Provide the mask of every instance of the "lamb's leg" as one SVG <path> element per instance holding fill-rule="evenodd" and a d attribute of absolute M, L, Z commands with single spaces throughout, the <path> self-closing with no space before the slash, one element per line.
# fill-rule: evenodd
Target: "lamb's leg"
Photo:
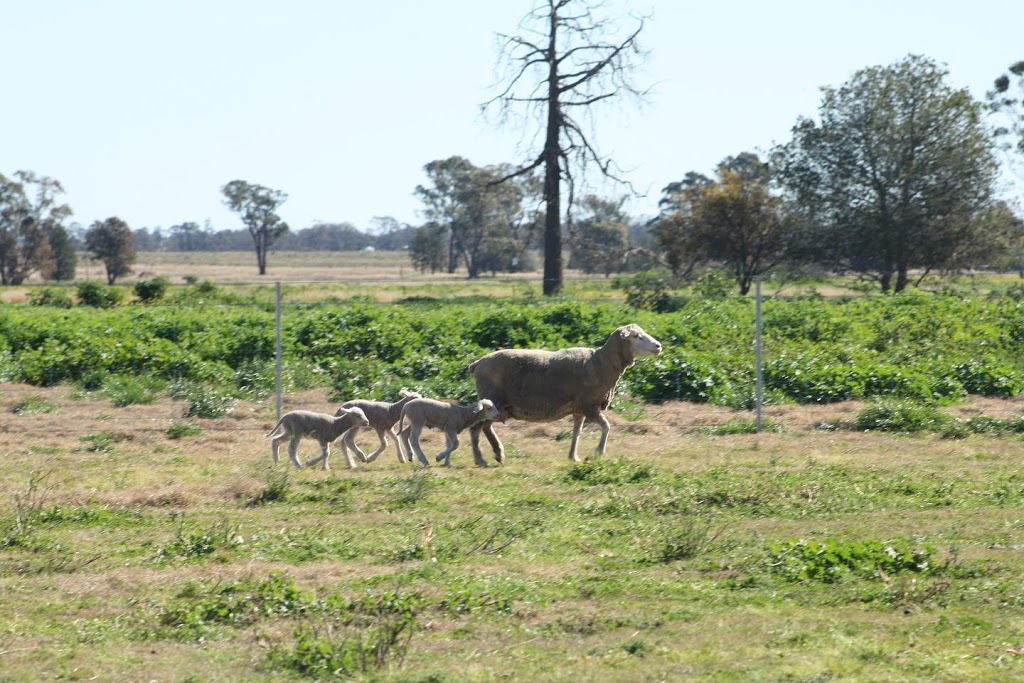
<path fill-rule="evenodd" d="M 502 442 L 499 439 L 493 429 L 493 422 L 486 422 L 483 426 L 483 432 L 491 445 L 494 452 L 495 460 L 499 463 L 503 463 L 504 459 L 504 451 Z"/>
<path fill-rule="evenodd" d="M 459 444 L 457 434 L 450 432 L 445 432 L 446 449 L 436 456 L 436 461 L 440 462 L 440 461 L 444 460 L 444 467 L 450 467 L 450 461 L 451 453 L 456 450 Z"/>
<path fill-rule="evenodd" d="M 328 459 L 329 455 L 329 442 L 323 441 L 319 441 L 321 449 L 321 455 L 306 462 L 306 467 L 311 467 L 321 462 L 324 470 L 329 469 Z"/>
<path fill-rule="evenodd" d="M 420 463 L 425 466 L 429 466 L 429 462 L 422 449 L 419 440 L 423 425 L 411 425 L 405 429 L 411 430 L 406 442 L 406 444 L 417 457 Z"/>
<path fill-rule="evenodd" d="M 346 431 L 343 435 L 342 439 L 342 443 L 354 452 L 359 459 L 363 462 L 368 462 L 367 456 L 358 447 L 355 442 L 355 437 L 361 428 L 359 426 L 355 426 Z"/>
<path fill-rule="evenodd" d="M 379 441 L 378 448 L 371 454 L 364 458 L 364 462 L 373 462 L 385 449 L 388 443 L 385 434 L 385 430 L 382 428 L 376 428 L 376 432 Z"/>
<path fill-rule="evenodd" d="M 338 443 L 345 457 L 349 469 L 356 469 L 357 465 L 354 459 L 348 449 L 345 442 L 343 440 Z"/>
<path fill-rule="evenodd" d="M 602 413 L 598 412 L 596 415 L 591 417 L 591 421 L 599 425 L 602 431 L 599 443 L 595 451 L 598 456 L 604 456 L 606 451 L 606 446 L 610 430 L 610 424 L 606 417 Z"/>
<path fill-rule="evenodd" d="M 395 440 L 398 463 L 406 463 L 406 455 L 404 451 L 402 442 L 397 431 L 397 427 L 393 425 L 388 431 L 389 431 Z M 409 453 L 409 460 L 411 461 L 412 457 Z"/>
<path fill-rule="evenodd" d="M 297 453 L 299 444 L 302 438 L 302 433 L 297 433 L 292 435 L 288 448 L 290 459 L 297 470 L 302 468 L 302 464 L 299 459 Z"/>
<path fill-rule="evenodd" d="M 569 454 L 569 459 L 575 462 L 580 462 L 580 459 L 577 454 L 577 446 L 582 427 L 585 420 L 585 416 L 581 414 L 574 414 L 573 418 L 574 422 L 572 435 Z"/>
<path fill-rule="evenodd" d="M 483 424 L 477 424 L 470 428 L 471 445 L 475 464 L 479 467 L 486 467 L 487 464 L 483 457 L 480 447 L 479 441 L 481 432 L 483 428 Z"/>

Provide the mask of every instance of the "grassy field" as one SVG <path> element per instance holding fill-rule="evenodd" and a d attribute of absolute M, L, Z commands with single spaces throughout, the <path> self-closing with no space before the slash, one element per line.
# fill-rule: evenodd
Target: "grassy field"
<path fill-rule="evenodd" d="M 566 459 L 571 421 L 499 426 L 508 453 L 504 466 L 473 468 L 467 434 L 448 468 L 400 465 L 391 446 L 375 461 L 350 472 L 335 447 L 329 471 L 272 463 L 267 433 L 275 419 L 273 400 L 237 402 L 225 417 L 185 418 L 185 402 L 165 396 L 122 407 L 106 392 L 0 383 L 0 681 L 293 681 L 346 679 L 411 683 L 482 681 L 1024 681 L 1024 442 L 1020 435 L 948 437 L 857 432 L 849 426 L 864 406 L 858 403 L 768 407 L 764 433 L 750 433 L 751 413 L 680 401 L 649 406 L 623 398 L 613 406 L 608 457 L 574 464 Z M 419 291 L 486 294 L 486 286 L 534 288 L 534 282 L 444 283 L 445 276 L 417 284 L 386 282 L 394 267 L 368 261 L 366 281 L 325 285 L 358 296 Z M 1024 399 L 974 399 L 941 409 L 958 417 L 1021 418 Z M 158 264 L 155 254 L 147 266 L 170 277 L 228 278 L 224 271 L 201 271 L 199 262 Z M 334 411 L 326 388 L 288 394 L 285 407 Z M 593 450 L 599 433 L 586 429 L 580 453 Z M 443 446 L 436 432 L 423 443 L 428 455 Z M 295 283 L 316 280 L 299 262 Z M 317 455 L 316 443 L 304 441 L 302 457 Z M 608 292 L 581 280 L 576 291 Z"/>

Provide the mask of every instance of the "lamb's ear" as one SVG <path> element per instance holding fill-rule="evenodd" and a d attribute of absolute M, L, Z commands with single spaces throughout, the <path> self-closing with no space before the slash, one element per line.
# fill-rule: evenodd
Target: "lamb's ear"
<path fill-rule="evenodd" d="M 474 414 L 479 413 L 483 411 L 484 407 L 483 401 L 482 400 L 477 402 L 477 404 L 473 407 L 473 411 L 472 411 Z"/>

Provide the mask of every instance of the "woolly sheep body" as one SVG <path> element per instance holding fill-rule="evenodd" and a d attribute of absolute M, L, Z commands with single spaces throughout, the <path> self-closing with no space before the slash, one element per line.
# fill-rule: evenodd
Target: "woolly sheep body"
<path fill-rule="evenodd" d="M 309 437 L 317 440 L 321 448 L 321 455 L 307 462 L 307 467 L 321 462 L 324 470 L 329 469 L 328 459 L 330 454 L 329 444 L 354 426 L 367 426 L 369 422 L 366 416 L 360 408 L 351 408 L 333 416 L 326 414 L 303 410 L 295 410 L 282 415 L 275 426 L 267 435 L 272 437 L 271 448 L 274 463 L 279 461 L 278 449 L 281 442 L 290 438 L 288 448 L 289 456 L 296 469 L 302 469 L 302 464 L 298 457 L 298 447 L 302 437 Z M 349 467 L 354 469 L 356 465 L 343 442 L 341 447 Z"/>
<path fill-rule="evenodd" d="M 400 400 L 392 403 L 381 401 L 361 400 L 353 400 L 343 403 L 339 410 L 357 407 L 363 411 L 369 422 L 369 427 L 375 430 L 379 441 L 378 448 L 368 456 L 355 444 L 355 438 L 362 427 L 357 425 L 348 430 L 342 437 L 343 444 L 353 451 L 362 462 L 373 462 L 387 446 L 388 442 L 386 434 L 390 433 L 395 440 L 398 460 L 401 464 L 406 462 L 406 455 L 403 451 L 402 443 L 398 436 L 396 426 L 400 418 L 402 409 L 406 403 L 422 395 L 404 388 L 400 392 Z M 413 455 L 408 454 L 410 463 Z"/>
<path fill-rule="evenodd" d="M 436 461 L 444 461 L 444 466 L 450 466 L 450 455 L 459 445 L 457 434 L 465 429 L 473 427 L 482 421 L 490 421 L 498 418 L 498 412 L 491 400 L 481 400 L 470 406 L 461 406 L 426 398 L 419 398 L 410 401 L 403 407 L 400 420 L 401 429 L 399 435 L 410 458 L 415 454 L 422 465 L 428 465 L 429 463 L 419 443 L 420 434 L 425 427 L 443 430 L 445 434 L 446 448 L 435 457 Z"/>
<path fill-rule="evenodd" d="M 638 357 L 653 356 L 661 353 L 663 345 L 637 325 L 631 324 L 616 329 L 598 349 L 578 347 L 556 351 L 538 350 L 499 350 L 486 355 L 469 365 L 480 399 L 490 399 L 499 411 L 499 422 L 511 418 L 535 422 L 551 421 L 573 415 L 574 425 L 569 454 L 571 460 L 578 461 L 577 448 L 579 436 L 586 419 L 599 425 L 603 433 L 596 451 L 599 456 L 605 454 L 610 425 L 602 412 L 608 407 L 616 384 L 624 372 Z M 485 422 L 472 427 L 471 436 L 475 464 L 486 467 L 479 445 L 479 437 L 482 432 L 491 444 L 497 461 L 504 462 L 503 446 L 494 432 L 492 422 Z"/>

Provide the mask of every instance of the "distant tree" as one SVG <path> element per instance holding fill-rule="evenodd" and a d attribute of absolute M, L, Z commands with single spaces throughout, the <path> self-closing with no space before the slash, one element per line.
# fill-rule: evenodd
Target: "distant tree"
<path fill-rule="evenodd" d="M 445 268 L 446 256 L 444 233 L 444 228 L 434 223 L 430 223 L 416 229 L 409 248 L 409 254 L 413 267 L 417 270 L 425 273 L 428 269 L 432 274 Z"/>
<path fill-rule="evenodd" d="M 781 181 L 813 222 L 821 226 L 817 247 L 820 256 L 839 269 L 861 273 L 877 280 L 883 292 L 903 290 L 908 284 L 910 269 L 919 269 L 922 277 L 934 269 L 950 268 L 964 244 L 975 240 L 993 203 L 993 185 L 997 172 L 992 139 L 981 123 L 981 107 L 965 89 L 954 89 L 946 83 L 947 72 L 925 57 L 911 55 L 895 65 L 864 68 L 838 89 L 824 88 L 819 123 L 804 118 L 795 125 L 792 142 L 776 149 L 772 159 Z"/>
<path fill-rule="evenodd" d="M 588 195 L 581 200 L 581 214 L 577 220 L 569 267 L 581 270 L 585 273 L 602 273 L 607 277 L 623 268 L 629 246 L 629 217 L 621 210 L 626 197 L 615 201 L 601 198 L 594 195 Z"/>
<path fill-rule="evenodd" d="M 46 231 L 50 246 L 50 250 L 53 257 L 53 270 L 43 279 L 61 281 L 70 281 L 75 278 L 77 263 L 77 252 L 68 232 L 60 223 L 52 223 L 47 225 Z"/>
<path fill-rule="evenodd" d="M 416 229 L 415 227 L 405 224 L 390 216 L 378 216 L 371 219 L 370 233 L 374 236 L 374 246 L 381 250 L 398 250 L 406 248 L 411 245 Z"/>
<path fill-rule="evenodd" d="M 670 183 L 663 190 L 663 197 L 659 202 L 660 214 L 652 223 L 650 232 L 661 248 L 666 263 L 676 278 L 688 277 L 703 257 L 691 244 L 692 233 L 687 228 L 692 222 L 694 205 L 701 195 L 702 190 L 714 182 L 703 174 L 690 171 L 682 181 Z"/>
<path fill-rule="evenodd" d="M 252 238 L 256 254 L 259 274 L 264 276 L 266 272 L 267 251 L 272 244 L 289 230 L 289 226 L 276 213 L 277 209 L 289 197 L 285 193 L 241 180 L 233 180 L 220 188 L 226 198 L 225 203 L 234 211 L 239 213 Z"/>
<path fill-rule="evenodd" d="M 372 238 L 368 235 L 358 230 L 351 223 L 318 223 L 308 228 L 290 232 L 278 241 L 278 247 L 283 250 L 298 251 L 354 251 L 362 249 L 371 244 Z"/>
<path fill-rule="evenodd" d="M 1001 119 L 995 133 L 1004 150 L 1016 152 L 1018 164 L 1013 164 L 1018 170 L 1024 162 L 1024 59 L 1010 66 L 1008 72 L 999 76 L 995 81 L 993 90 L 987 93 L 989 109 Z M 1024 178 L 1024 170 L 1019 173 Z"/>
<path fill-rule="evenodd" d="M 783 199 L 770 193 L 768 167 L 753 154 L 745 153 L 735 157 L 729 157 L 719 164 L 715 181 L 696 174 L 688 174 L 689 182 L 671 185 L 667 189 L 670 193 L 662 202 L 663 206 L 675 207 L 675 211 L 658 222 L 657 235 L 666 242 L 666 248 L 679 248 L 695 262 L 722 262 L 731 272 L 741 294 L 747 295 L 755 277 L 769 272 L 784 263 L 798 261 L 804 253 L 804 233 L 801 220 Z"/>
<path fill-rule="evenodd" d="M 424 167 L 432 183 L 416 187 L 416 193 L 426 206 L 424 213 L 429 221 L 446 231 L 448 255 L 448 272 L 455 272 L 460 261 L 465 264 L 470 278 L 478 277 L 484 270 L 508 270 L 517 253 L 528 246 L 534 222 L 523 206 L 524 190 L 520 182 L 498 182 L 508 169 L 504 167 L 478 168 L 465 158 L 457 156 L 431 162 Z M 498 267 L 497 262 L 503 262 L 505 267 Z"/>
<path fill-rule="evenodd" d="M 500 35 L 503 46 L 502 60 L 509 71 L 502 90 L 483 107 L 499 106 L 504 116 L 514 108 L 525 107 L 543 121 L 544 143 L 539 155 L 505 176 L 510 178 L 544 168 L 544 262 L 543 291 L 545 295 L 558 294 L 563 284 L 562 249 L 562 180 L 569 185 L 565 206 L 566 224 L 572 233 L 576 182 L 582 180 L 588 166 L 596 166 L 605 177 L 624 183 L 610 160 L 599 153 L 581 121 L 599 103 L 624 95 L 639 96 L 643 93 L 631 84 L 630 76 L 643 56 L 637 39 L 645 23 L 639 19 L 635 28 L 623 38 L 611 38 L 615 23 L 596 14 L 603 3 L 593 0 L 544 0 L 522 20 L 523 29 L 518 35 Z"/>
<path fill-rule="evenodd" d="M 116 217 L 111 217 L 103 221 L 95 221 L 85 235 L 86 246 L 94 259 L 102 261 L 105 266 L 108 285 L 113 285 L 117 278 L 131 273 L 131 265 L 135 262 L 136 254 L 132 231 L 124 221 Z"/>
<path fill-rule="evenodd" d="M 204 241 L 204 235 L 201 227 L 195 222 L 189 221 L 174 225 L 170 228 L 171 236 L 169 241 L 175 250 L 186 252 L 196 251 L 202 249 Z"/>
<path fill-rule="evenodd" d="M 0 283 L 7 285 L 17 285 L 23 283 L 33 271 L 39 271 L 43 279 L 49 279 L 58 269 L 50 237 L 64 231 L 63 222 L 72 212 L 66 204 L 57 204 L 57 197 L 64 192 L 60 183 L 54 179 L 38 176 L 28 171 L 17 171 L 12 180 L 0 174 Z"/>

